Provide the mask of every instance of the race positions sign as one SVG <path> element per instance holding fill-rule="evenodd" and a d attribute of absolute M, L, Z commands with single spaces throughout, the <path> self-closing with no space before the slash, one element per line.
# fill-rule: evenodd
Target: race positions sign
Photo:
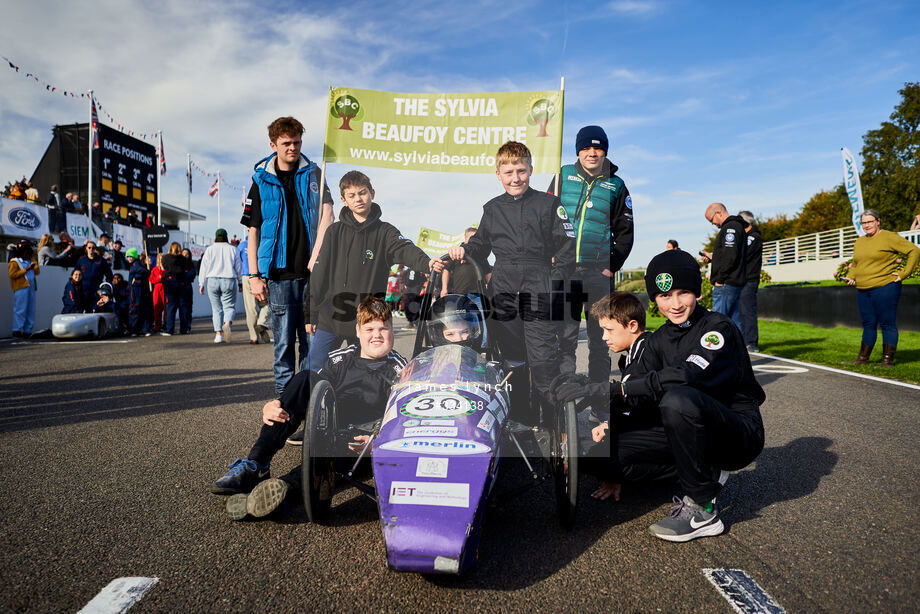
<path fill-rule="evenodd" d="M 99 124 L 99 149 L 94 152 L 94 163 L 99 172 L 100 201 L 119 207 L 125 206 L 146 211 L 154 210 L 157 202 L 156 189 L 156 156 L 155 147 L 111 128 Z"/>
<path fill-rule="evenodd" d="M 449 94 L 442 93 L 420 94 L 395 93 L 351 88 L 330 88 L 324 156 L 324 161 L 387 168 L 430 171 L 479 173 L 495 173 L 495 153 L 502 144 L 510 140 L 524 142 L 533 154 L 534 171 L 538 173 L 555 173 L 559 170 L 562 132 L 563 91 Z"/>

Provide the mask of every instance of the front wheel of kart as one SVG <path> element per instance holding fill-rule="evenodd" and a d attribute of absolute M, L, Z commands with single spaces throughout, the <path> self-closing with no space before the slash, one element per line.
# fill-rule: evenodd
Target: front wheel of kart
<path fill-rule="evenodd" d="M 566 402 L 556 415 L 553 437 L 553 473 L 555 485 L 557 512 L 561 525 L 566 528 L 574 527 L 578 503 L 578 443 L 575 402 Z"/>
<path fill-rule="evenodd" d="M 319 524 L 325 524 L 329 521 L 331 501 L 334 493 L 335 477 L 333 452 L 334 448 L 335 422 L 335 393 L 329 381 L 321 380 L 315 386 L 310 397 L 304 423 L 304 436 L 302 450 L 302 489 L 306 512 L 310 521 Z"/>

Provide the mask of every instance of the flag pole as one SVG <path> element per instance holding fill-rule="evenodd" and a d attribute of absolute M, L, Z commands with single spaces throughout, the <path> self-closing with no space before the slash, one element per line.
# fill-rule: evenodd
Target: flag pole
<path fill-rule="evenodd" d="M 221 226 L 221 202 L 220 175 L 220 171 L 218 168 L 217 173 L 217 227 L 220 228 Z"/>
<path fill-rule="evenodd" d="M 562 75 L 560 88 L 561 92 L 560 109 L 560 131 L 562 131 L 564 127 L 564 99 L 565 79 Z M 561 191 L 560 181 L 561 177 L 561 166 L 560 169 L 556 174 L 554 184 L 555 192 L 555 196 L 559 198 Z M 560 138 L 560 165 L 562 158 L 562 138 Z"/>
<path fill-rule="evenodd" d="M 94 142 L 93 123 L 93 109 L 94 105 L 93 90 L 91 89 L 88 91 L 91 104 L 88 128 L 88 185 L 86 209 L 86 213 L 88 221 L 88 232 L 87 239 L 91 236 L 95 236 L 93 229 L 91 216 L 90 212 L 92 203 L 92 181 L 93 175 L 92 171 L 93 163 L 93 146 Z M 66 211 L 65 213 L 65 221 L 66 219 Z"/>
<path fill-rule="evenodd" d="M 155 170 L 157 181 L 156 185 L 157 201 L 157 225 L 162 225 L 161 197 L 160 192 L 160 178 L 162 166 L 162 129 L 158 133 L 157 156 L 157 167 Z"/>
<path fill-rule="evenodd" d="M 187 153 L 187 175 L 189 186 L 188 184 L 187 203 L 187 233 L 186 241 L 187 245 L 191 245 L 191 235 L 190 231 L 191 215 L 190 203 L 191 187 L 191 176 L 190 157 L 190 153 Z"/>
<path fill-rule="evenodd" d="M 324 127 L 324 137 L 321 150 L 321 156 L 322 160 L 320 180 L 318 189 L 319 193 L 319 205 L 320 219 L 322 216 L 324 198 L 326 166 L 325 151 L 325 142 L 328 136 L 328 117 L 325 115 L 329 112 L 328 110 L 329 100 L 327 100 L 327 107 L 324 116 L 326 120 Z M 311 252 L 315 246 L 316 242 L 322 239 L 322 237 L 316 237 L 316 241 L 314 241 L 314 245 L 310 246 Z M 331 99 L 332 87 L 330 87 L 329 99 Z M 319 221 L 317 220 L 317 225 Z"/>

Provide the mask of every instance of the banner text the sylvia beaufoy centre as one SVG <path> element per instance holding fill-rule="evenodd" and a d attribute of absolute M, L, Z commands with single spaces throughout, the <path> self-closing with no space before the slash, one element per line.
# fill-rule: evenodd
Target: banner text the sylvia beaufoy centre
<path fill-rule="evenodd" d="M 344 88 L 331 88 L 324 160 L 331 162 L 430 171 L 491 173 L 495 171 L 495 153 L 500 145 L 510 140 L 524 142 L 532 152 L 535 172 L 556 173 L 559 167 L 562 124 L 562 93 L 558 91 L 472 94 L 406 94 Z"/>

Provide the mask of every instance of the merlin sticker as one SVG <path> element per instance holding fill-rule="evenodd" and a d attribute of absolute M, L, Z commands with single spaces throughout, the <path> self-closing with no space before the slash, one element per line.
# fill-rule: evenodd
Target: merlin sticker
<path fill-rule="evenodd" d="M 667 292 L 672 288 L 673 279 L 671 275 L 667 273 L 662 273 L 655 277 L 655 282 L 658 289 L 663 292 Z"/>

